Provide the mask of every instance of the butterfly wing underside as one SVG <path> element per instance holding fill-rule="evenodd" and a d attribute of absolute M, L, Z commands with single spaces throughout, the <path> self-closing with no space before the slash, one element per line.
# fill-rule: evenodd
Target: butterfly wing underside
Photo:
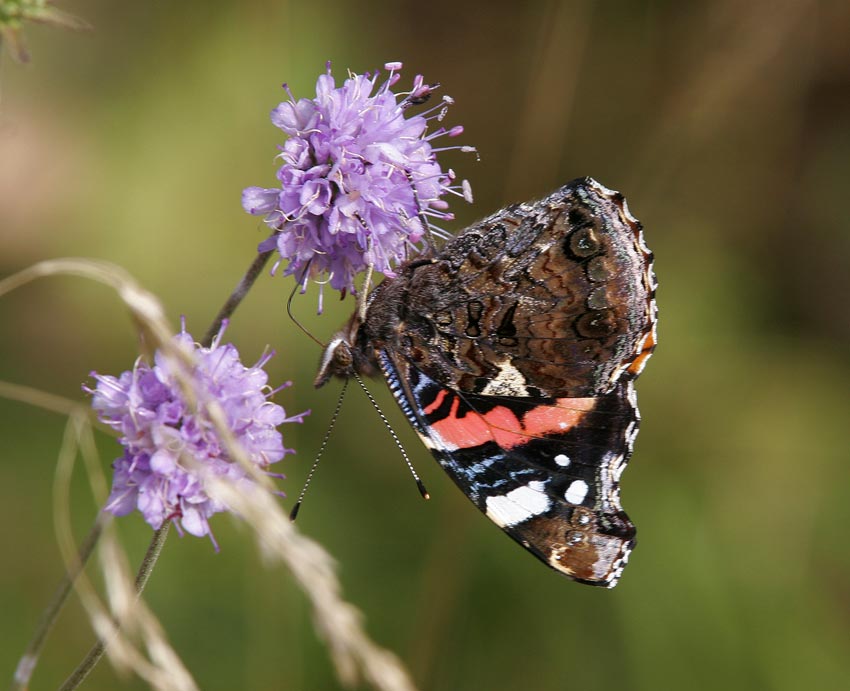
<path fill-rule="evenodd" d="M 509 207 L 483 220 L 449 241 L 432 259 L 413 262 L 374 291 L 361 336 L 371 347 L 393 393 L 414 428 L 455 483 L 498 526 L 548 565 L 576 580 L 609 588 L 616 584 L 634 543 L 635 529 L 619 503 L 619 477 L 630 457 L 639 422 L 634 383 L 655 345 L 655 279 L 640 225 L 630 214 L 622 196 L 587 178 L 574 181 L 541 201 Z"/>
<path fill-rule="evenodd" d="M 624 383 L 608 394 L 593 398 L 542 400 L 471 395 L 444 388 L 406 361 L 397 362 L 384 352 L 380 360 L 390 388 L 408 419 L 445 471 L 474 504 L 509 535 L 551 567 L 576 580 L 595 585 L 614 587 L 634 544 L 635 529 L 619 504 L 619 477 L 629 457 L 639 422 L 631 382 Z"/>

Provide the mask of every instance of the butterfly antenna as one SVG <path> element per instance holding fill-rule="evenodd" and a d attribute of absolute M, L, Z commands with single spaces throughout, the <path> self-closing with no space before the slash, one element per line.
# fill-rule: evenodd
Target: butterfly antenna
<path fill-rule="evenodd" d="M 307 490 L 316 471 L 317 467 L 326 447 L 337 420 L 342 407 L 343 400 L 348 386 L 347 378 L 344 383 L 335 409 L 328 428 L 325 434 L 315 459 L 306 478 L 297 500 L 290 513 L 290 520 L 295 521 Z"/>
<path fill-rule="evenodd" d="M 303 332 L 321 347 L 325 349 L 326 345 L 318 339 L 293 315 L 291 307 L 294 296 L 301 285 L 302 282 L 296 282 L 296 283 L 288 298 L 286 307 L 288 316 Z M 309 263 L 301 277 L 306 276 L 306 271 L 309 267 Z"/>
<path fill-rule="evenodd" d="M 355 374 L 354 376 L 383 422 L 401 453 L 407 466 L 415 481 L 418 489 L 421 495 L 424 499 L 430 499 L 430 495 L 420 477 L 414 468 L 406 452 L 395 431 L 390 424 L 384 413 L 359 375 Z"/>

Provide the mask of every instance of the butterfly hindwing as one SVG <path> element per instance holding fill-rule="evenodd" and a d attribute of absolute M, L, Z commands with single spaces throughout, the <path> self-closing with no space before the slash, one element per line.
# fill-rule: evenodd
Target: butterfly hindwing
<path fill-rule="evenodd" d="M 418 433 L 451 478 L 478 508 L 513 538 L 551 567 L 581 582 L 610 587 L 615 585 L 634 542 L 635 529 L 619 504 L 619 476 L 628 459 L 638 423 L 631 382 L 624 383 L 611 392 L 596 398 L 543 400 L 465 394 L 445 388 L 405 361 L 395 361 L 385 352 L 379 358 L 391 390 Z"/>

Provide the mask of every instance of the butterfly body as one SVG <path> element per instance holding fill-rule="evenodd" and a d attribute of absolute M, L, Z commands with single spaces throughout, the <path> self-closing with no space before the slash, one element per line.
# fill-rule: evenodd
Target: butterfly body
<path fill-rule="evenodd" d="M 612 587 L 618 578 L 634 544 L 635 529 L 619 504 L 619 477 L 630 455 L 639 420 L 633 383 L 654 348 L 656 312 L 652 255 L 643 243 L 641 225 L 630 215 L 622 196 L 585 177 L 568 184 L 541 201 L 510 206 L 474 224 L 430 254 L 408 262 L 369 295 L 364 315 L 356 314 L 326 348 L 316 383 L 319 387 L 332 376 L 383 375 L 400 406 L 428 448 L 464 493 L 508 534 L 551 567 L 581 582 Z"/>

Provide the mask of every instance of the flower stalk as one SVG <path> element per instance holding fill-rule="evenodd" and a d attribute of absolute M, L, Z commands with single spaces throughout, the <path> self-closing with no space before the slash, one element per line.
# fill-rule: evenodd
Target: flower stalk
<path fill-rule="evenodd" d="M 139 569 L 135 582 L 135 588 L 137 596 L 141 595 L 157 562 L 168 535 L 171 522 L 166 522 L 159 529 L 155 531 Z M 79 687 L 101 659 L 106 649 L 106 641 L 98 639 L 77 667 L 61 686 L 59 691 L 72 691 Z M 106 515 L 102 511 L 100 515 Z"/>
<path fill-rule="evenodd" d="M 74 564 L 65 574 L 44 612 L 34 635 L 19 661 L 11 687 L 11 691 L 23 691 L 28 688 L 42 649 L 74 587 L 75 583 L 94 551 L 105 525 L 111 518 L 108 512 L 99 511 L 92 527 L 80 545 Z M 202 348 L 210 348 L 216 338 L 222 331 L 222 326 L 235 311 L 246 295 L 266 264 L 271 252 L 265 252 L 257 255 L 246 273 L 220 310 L 201 343 Z M 136 593 L 140 596 L 148 581 L 167 538 L 171 520 L 163 522 L 154 534 L 137 573 L 135 583 Z M 67 266 L 61 263 L 54 266 L 55 262 L 48 266 L 38 266 L 13 280 L 4 281 L 4 290 L 19 286 L 40 275 L 49 275 L 54 271 L 68 270 L 85 275 L 96 271 L 98 279 L 103 280 L 109 273 L 106 267 L 88 267 L 72 262 Z M 101 659 L 105 650 L 105 642 L 98 640 L 61 688 L 66 691 L 77 688 Z M 138 300 L 134 300 L 135 291 L 112 276 L 116 289 L 130 295 L 133 304 L 141 305 L 148 302 L 141 294 Z"/>
<path fill-rule="evenodd" d="M 245 297 L 264 268 L 274 250 L 267 250 L 258 253 L 245 274 L 218 313 L 209 328 L 200 342 L 201 346 L 207 348 L 212 344 L 213 340 L 220 330 L 224 322 L 228 320 Z M 278 233 L 274 232 L 270 239 Z"/>
<path fill-rule="evenodd" d="M 21 658 L 16 669 L 10 691 L 23 691 L 29 687 L 30 680 L 37 664 L 41 652 L 49 634 L 72 590 L 77 578 L 84 568 L 95 548 L 107 521 L 112 518 L 103 511 L 97 513 L 96 520 L 80 545 L 76 561 L 70 570 L 66 572 L 56 589 L 37 626 L 36 631 Z"/>

